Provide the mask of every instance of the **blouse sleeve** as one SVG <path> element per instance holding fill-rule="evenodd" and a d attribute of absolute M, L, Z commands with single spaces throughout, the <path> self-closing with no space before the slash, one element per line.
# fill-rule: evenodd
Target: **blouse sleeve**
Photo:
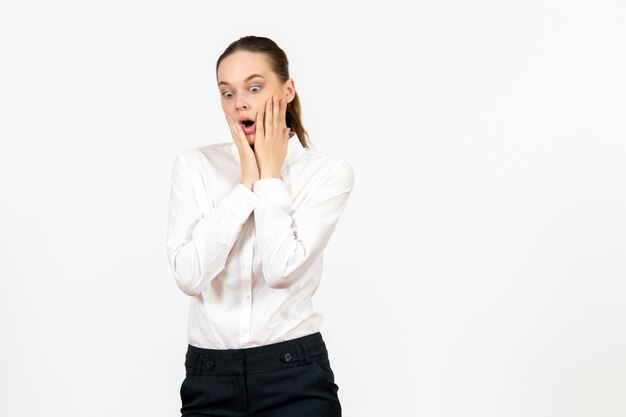
<path fill-rule="evenodd" d="M 301 271 L 306 270 L 318 257 L 327 245 L 350 194 L 354 183 L 354 174 L 352 168 L 347 162 L 343 161 L 328 174 L 324 182 L 304 201 L 291 216 L 292 205 L 286 184 L 280 178 L 266 178 L 258 180 L 254 183 L 254 193 L 260 197 L 261 202 L 254 210 L 256 234 L 256 246 L 260 253 L 263 274 L 268 285 L 273 288 L 285 288 L 293 284 L 301 275 Z"/>
<path fill-rule="evenodd" d="M 217 206 L 204 211 L 199 208 L 194 195 L 193 177 L 185 162 L 184 154 L 180 154 L 174 162 L 171 175 L 171 187 L 169 207 L 169 214 L 166 243 L 168 260 L 178 286 L 186 295 L 195 296 L 224 269 L 228 256 L 242 229 L 244 224 L 260 200 L 254 192 L 242 184 L 235 186 Z"/>

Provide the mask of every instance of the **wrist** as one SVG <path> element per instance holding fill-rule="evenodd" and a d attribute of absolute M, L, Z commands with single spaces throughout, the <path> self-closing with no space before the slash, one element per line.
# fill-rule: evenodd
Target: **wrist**
<path fill-rule="evenodd" d="M 253 189 L 253 186 L 254 182 L 246 181 L 241 181 L 241 184 L 245 186 L 251 190 Z"/>
<path fill-rule="evenodd" d="M 271 172 L 267 171 L 269 172 L 262 172 L 260 175 L 260 179 L 265 178 L 277 178 L 281 179 L 281 176 L 279 172 Z"/>

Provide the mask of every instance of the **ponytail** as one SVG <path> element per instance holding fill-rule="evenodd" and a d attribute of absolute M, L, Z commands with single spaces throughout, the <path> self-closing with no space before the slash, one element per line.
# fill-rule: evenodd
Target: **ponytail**
<path fill-rule="evenodd" d="M 302 146 L 308 148 L 308 133 L 304 128 L 301 121 L 301 107 L 298 94 L 297 91 L 292 101 L 287 105 L 286 114 L 286 125 L 291 128 L 291 131 L 294 131 L 297 135 L 299 139 Z"/>

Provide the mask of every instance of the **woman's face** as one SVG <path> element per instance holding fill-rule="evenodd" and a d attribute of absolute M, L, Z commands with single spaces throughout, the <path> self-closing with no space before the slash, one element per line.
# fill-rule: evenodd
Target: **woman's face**
<path fill-rule="evenodd" d="M 256 129 L 256 124 L 246 127 L 242 121 L 246 119 L 255 121 L 258 113 L 265 108 L 266 101 L 275 95 L 285 99 L 287 103 L 291 102 L 295 95 L 295 88 L 293 79 L 289 79 L 285 83 L 281 82 L 271 68 L 265 53 L 242 51 L 237 51 L 222 60 L 217 71 L 217 81 L 221 96 L 221 105 L 224 112 L 228 114 L 237 123 L 241 124 L 249 144 L 253 146 Z"/>

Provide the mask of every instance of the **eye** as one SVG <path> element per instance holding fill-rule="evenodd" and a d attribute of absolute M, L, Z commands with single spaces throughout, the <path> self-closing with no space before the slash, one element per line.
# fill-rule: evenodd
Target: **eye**
<path fill-rule="evenodd" d="M 222 96 L 226 97 L 224 98 L 228 98 L 232 97 L 232 92 L 228 91 L 226 91 L 222 93 Z M 231 94 L 231 96 L 230 96 L 227 94 Z"/>
<path fill-rule="evenodd" d="M 251 86 L 250 89 L 250 90 L 254 93 L 259 91 L 257 90 L 258 91 L 252 91 L 254 89 L 258 89 L 260 90 L 261 87 L 257 85 L 253 85 L 255 86 Z"/>

